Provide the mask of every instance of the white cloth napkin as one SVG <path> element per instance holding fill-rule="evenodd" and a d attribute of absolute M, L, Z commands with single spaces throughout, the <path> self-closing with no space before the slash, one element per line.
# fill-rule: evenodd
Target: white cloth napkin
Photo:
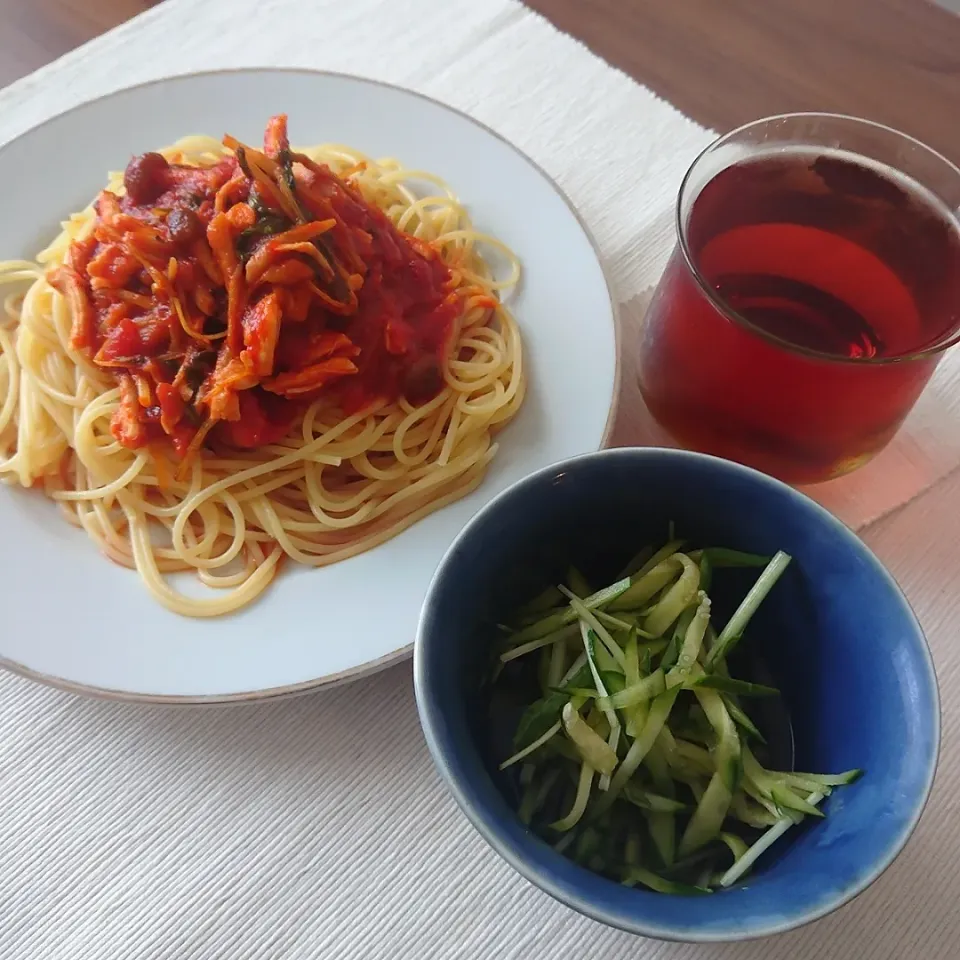
<path fill-rule="evenodd" d="M 256 707 L 203 710 L 149 709 L 86 701 L 0 674 L 0 959 L 5 960 L 436 960 L 845 960 L 852 956 L 889 960 L 957 958 L 960 940 L 960 839 L 958 649 L 956 642 L 960 472 L 867 532 L 867 538 L 900 579 L 929 632 L 944 692 L 944 754 L 932 805 L 908 850 L 877 884 L 851 907 L 802 931 L 760 944 L 700 947 L 654 943 L 606 929 L 557 904 L 518 877 L 485 846 L 452 803 L 433 770 L 419 734 L 407 665 L 326 694 Z M 142 80 L 201 68 L 260 65 L 315 67 L 363 74 L 406 85 L 466 110 L 498 130 L 542 164 L 572 198 L 597 238 L 620 299 L 626 303 L 655 283 L 671 244 L 671 204 L 684 168 L 713 136 L 511 0 L 168 0 L 151 11 L 0 93 L 0 143 L 75 103 Z M 860 522 L 915 493 L 958 460 L 944 453 L 956 432 L 957 395 L 946 378 L 926 400 L 891 468 L 854 475 L 849 496 L 832 505 L 849 520 Z M 136 626 L 104 618 L 103 629 L 128 630 L 135 644 Z M 883 473 L 900 471 L 907 477 L 894 494 Z M 46 584 L 37 584 L 37 603 L 56 602 Z"/>

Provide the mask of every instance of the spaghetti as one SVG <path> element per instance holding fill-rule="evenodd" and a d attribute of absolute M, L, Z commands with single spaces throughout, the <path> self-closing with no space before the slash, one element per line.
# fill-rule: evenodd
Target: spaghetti
<path fill-rule="evenodd" d="M 364 552 L 478 486 L 497 447 L 493 437 L 518 411 L 524 394 L 521 340 L 514 320 L 499 298 L 519 280 L 519 261 L 501 242 L 476 232 L 455 195 L 434 176 L 333 145 L 291 151 L 284 116 L 270 120 L 262 152 L 228 139 L 189 137 L 158 153 L 135 158 L 88 209 L 71 217 L 56 240 L 33 261 L 0 262 L 0 285 L 7 288 L 0 323 L 0 476 L 9 483 L 41 487 L 110 559 L 138 571 L 151 595 L 175 613 L 197 617 L 223 615 L 255 600 L 273 579 L 284 557 L 318 567 Z M 497 278 L 479 251 L 490 247 L 510 264 L 506 277 Z M 213 594 L 169 579 L 176 571 L 191 571 Z M 435 184 L 436 192 L 418 198 L 411 183 Z"/>

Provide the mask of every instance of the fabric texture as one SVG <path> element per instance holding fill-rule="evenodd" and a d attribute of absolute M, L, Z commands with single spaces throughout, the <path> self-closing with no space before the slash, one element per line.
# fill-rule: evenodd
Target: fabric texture
<path fill-rule="evenodd" d="M 944 695 L 944 745 L 934 798 L 909 848 L 870 891 L 842 911 L 806 929 L 764 943 L 703 947 L 643 941 L 584 919 L 527 884 L 490 851 L 457 810 L 431 766 L 418 726 L 408 664 L 326 694 L 252 707 L 166 710 L 88 701 L 0 674 L 0 958 L 258 960 L 278 958 L 537 960 L 595 957 L 607 960 L 843 960 L 847 958 L 948 960 L 960 952 L 958 799 L 960 700 L 952 683 L 960 670 L 957 640 L 960 521 L 960 451 L 960 355 L 950 356 L 896 443 L 869 467 L 815 493 L 849 523 L 859 528 L 912 499 L 909 505 L 871 526 L 863 534 L 899 579 L 929 634 Z M 263 65 L 318 68 L 365 75 L 409 87 L 465 110 L 515 143 L 557 180 L 592 229 L 623 310 L 624 382 L 614 443 L 650 441 L 630 369 L 630 350 L 646 299 L 673 244 L 672 202 L 685 168 L 713 136 L 513 0 L 310 0 L 168 0 L 145 14 L 0 92 L 0 144 L 76 103 L 144 80 L 201 69 Z"/>

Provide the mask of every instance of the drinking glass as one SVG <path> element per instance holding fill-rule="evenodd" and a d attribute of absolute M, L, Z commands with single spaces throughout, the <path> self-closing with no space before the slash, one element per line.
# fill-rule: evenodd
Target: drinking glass
<path fill-rule="evenodd" d="M 869 460 L 891 440 L 930 378 L 945 350 L 960 339 L 960 170 L 929 147 L 888 127 L 856 118 L 825 114 L 793 114 L 758 120 L 723 136 L 700 154 L 682 181 L 676 208 L 677 243 L 648 309 L 639 344 L 639 386 L 652 415 L 682 445 L 739 461 L 796 484 L 820 482 L 851 471 Z"/>

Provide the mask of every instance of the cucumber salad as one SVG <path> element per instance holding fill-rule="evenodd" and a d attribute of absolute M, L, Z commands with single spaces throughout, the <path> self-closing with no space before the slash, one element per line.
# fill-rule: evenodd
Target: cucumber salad
<path fill-rule="evenodd" d="M 807 817 L 824 817 L 819 805 L 833 790 L 857 780 L 860 770 L 830 774 L 781 771 L 765 767 L 765 739 L 750 710 L 755 698 L 780 696 L 776 688 L 731 676 L 727 663 L 755 612 L 792 561 L 781 551 L 771 558 L 720 548 L 685 551 L 683 542 L 673 539 L 659 550 L 641 550 L 616 582 L 595 590 L 577 569 L 569 569 L 565 583 L 550 587 L 521 608 L 514 623 L 505 627 L 491 681 L 493 691 L 524 692 L 524 710 L 513 733 L 512 754 L 501 759 L 500 770 L 515 769 L 519 818 L 557 850 L 587 868 L 629 886 L 639 885 L 662 893 L 699 894 L 726 888 L 743 879 L 758 860 L 780 837 Z M 712 620 L 710 590 L 715 568 L 755 567 L 760 573 L 730 618 L 717 630 Z"/>

